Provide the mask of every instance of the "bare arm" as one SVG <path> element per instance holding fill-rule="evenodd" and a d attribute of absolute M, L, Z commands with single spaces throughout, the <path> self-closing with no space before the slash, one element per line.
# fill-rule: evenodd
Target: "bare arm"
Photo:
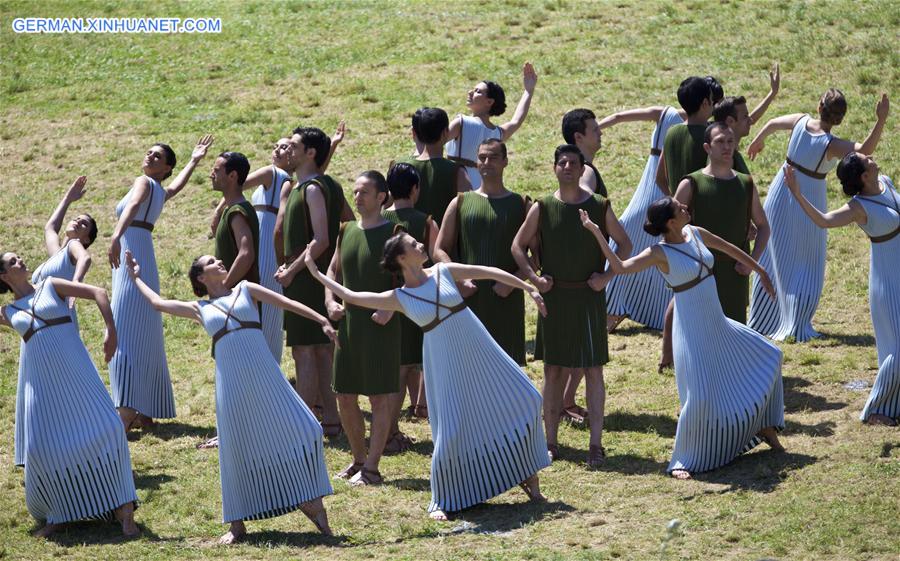
<path fill-rule="evenodd" d="M 447 140 L 458 139 L 461 129 L 462 125 L 462 117 L 458 115 L 458 116 L 452 119 L 449 125 L 448 129 L 448 133 Z M 421 154 L 422 150 L 418 150 L 418 153 Z"/>
<path fill-rule="evenodd" d="M 604 218 L 605 222 L 606 230 L 611 238 L 615 241 L 617 245 L 616 254 L 623 260 L 630 257 L 633 249 L 632 243 L 622 224 L 617 218 L 613 210 L 611 205 L 608 205 L 606 213 Z"/>
<path fill-rule="evenodd" d="M 439 230 L 435 221 L 430 216 L 426 222 L 426 228 L 428 244 L 426 249 L 430 259 L 434 262 L 436 262 L 435 258 L 437 246 L 437 239 L 439 235 Z"/>
<path fill-rule="evenodd" d="M 52 256 L 60 250 L 59 233 L 67 211 L 70 204 L 80 199 L 85 192 L 86 176 L 79 176 L 68 189 L 47 222 L 44 229 L 45 245 L 49 255 Z"/>
<path fill-rule="evenodd" d="M 451 262 L 450 252 L 452 251 L 458 238 L 457 227 L 458 204 L 459 198 L 457 197 L 452 200 L 448 206 L 436 239 L 435 253 L 433 257 L 433 262 Z"/>
<path fill-rule="evenodd" d="M 108 258 L 112 268 L 118 268 L 120 263 L 121 243 L 121 237 L 134 219 L 141 203 L 149 196 L 151 187 L 149 181 L 144 175 L 135 179 L 132 189 L 132 195 L 130 198 L 118 220 L 111 237 L 110 247 L 108 251 Z"/>
<path fill-rule="evenodd" d="M 540 212 L 540 204 L 533 204 L 529 209 L 524 222 L 520 227 L 514 238 L 511 248 L 511 252 L 518 268 L 541 292 L 546 292 L 552 288 L 552 278 L 548 276 L 538 276 L 533 268 L 527 256 L 526 251 L 530 244 L 537 234 L 539 226 Z"/>
<path fill-rule="evenodd" d="M 129 274 L 132 278 L 141 294 L 146 298 L 155 310 L 177 316 L 192 319 L 198 322 L 201 322 L 199 305 L 195 302 L 184 302 L 176 300 L 167 300 L 162 298 L 148 286 L 144 283 L 140 277 L 140 266 L 133 257 L 130 251 L 126 251 L 125 265 L 128 269 Z"/>
<path fill-rule="evenodd" d="M 681 203 L 690 207 L 692 199 L 693 191 L 692 185 L 689 179 L 683 179 L 678 185 L 676 192 L 673 198 Z"/>
<path fill-rule="evenodd" d="M 335 337 L 335 333 L 333 328 L 327 318 L 318 313 L 314 310 L 297 301 L 288 298 L 280 294 L 270 290 L 256 283 L 248 282 L 246 286 L 251 296 L 256 302 L 260 302 L 292 312 L 296 314 L 307 318 L 319 324 L 326 335 L 333 341 Z"/>
<path fill-rule="evenodd" d="M 770 91 L 766 96 L 749 115 L 752 124 L 756 124 L 763 116 L 771 103 L 777 95 L 780 89 L 780 72 L 779 65 L 777 62 L 769 73 L 770 87 Z"/>
<path fill-rule="evenodd" d="M 780 130 L 792 130 L 795 125 L 805 114 L 800 113 L 796 114 L 785 115 L 769 120 L 757 134 L 747 148 L 747 155 L 751 160 L 755 160 L 756 156 L 763 150 L 765 139 L 774 132 Z"/>
<path fill-rule="evenodd" d="M 238 282 L 246 277 L 256 260 L 256 248 L 254 247 L 253 234 L 247 219 L 243 215 L 235 213 L 231 216 L 229 226 L 238 248 L 238 253 L 228 272 L 224 282 L 225 286 L 229 288 L 234 287 Z"/>
<path fill-rule="evenodd" d="M 342 209 L 340 220 L 341 222 L 345 222 L 354 221 L 356 218 L 354 213 L 348 202 L 344 198 L 344 203 Z"/>
<path fill-rule="evenodd" d="M 344 309 L 343 305 L 335 300 L 335 294 L 329 287 L 328 283 L 322 283 L 325 284 L 324 295 L 325 306 L 331 320 L 337 321 L 344 316 Z M 339 240 L 326 273 L 327 278 L 336 281 L 339 285 L 342 281 L 341 260 L 340 254 L 341 248 Z"/>
<path fill-rule="evenodd" d="M 739 248 L 704 229 L 700 227 L 695 227 L 700 234 L 703 241 L 708 248 L 713 249 L 725 254 L 758 274 L 759 278 L 768 294 L 774 298 L 775 292 L 768 275 L 764 268 L 755 260 Z"/>
<path fill-rule="evenodd" d="M 759 260 L 766 246 L 771 234 L 771 228 L 764 210 L 756 187 L 755 182 L 752 188 L 751 203 L 751 221 L 756 228 L 757 232 L 754 247 L 751 256 L 754 260 Z"/>
<path fill-rule="evenodd" d="M 262 186 L 266 188 L 272 184 L 273 176 L 273 170 L 272 165 L 268 165 L 251 172 L 247 177 L 244 183 L 241 187 L 242 190 L 247 190 Z"/>
<path fill-rule="evenodd" d="M 591 221 L 587 212 L 580 208 L 579 213 L 583 226 L 592 233 L 610 265 L 610 270 L 616 274 L 627 274 L 639 272 L 655 265 L 667 272 L 668 265 L 662 250 L 656 246 L 649 247 L 635 257 L 631 257 L 623 261 L 617 253 L 613 252 L 598 225 Z"/>
<path fill-rule="evenodd" d="M 393 290 L 379 293 L 371 292 L 357 292 L 349 290 L 341 284 L 330 278 L 331 268 L 329 268 L 329 276 L 323 275 L 318 269 L 308 250 L 305 264 L 313 277 L 324 285 L 327 293 L 335 294 L 346 303 L 375 310 L 383 310 L 395 312 L 402 312 L 402 308 Z"/>
<path fill-rule="evenodd" d="M 795 172 L 792 166 L 786 166 L 785 173 L 785 179 L 790 191 L 809 218 L 820 228 L 832 228 L 841 227 L 852 223 L 863 224 L 867 223 L 867 216 L 861 205 L 853 201 L 834 211 L 823 213 L 810 203 L 802 193 L 796 180 Z"/>
<path fill-rule="evenodd" d="M 889 102 L 887 94 L 883 94 L 876 107 L 876 121 L 871 131 L 862 143 L 849 141 L 835 138 L 829 147 L 828 152 L 829 157 L 834 158 L 842 158 L 847 154 L 853 151 L 862 153 L 870 156 L 876 149 L 882 135 L 885 123 L 889 113 Z"/>
<path fill-rule="evenodd" d="M 533 94 L 537 81 L 537 75 L 531 63 L 527 61 L 523 67 L 523 79 L 524 91 L 511 120 L 500 126 L 502 133 L 502 140 L 506 141 L 520 128 L 527 116 L 530 106 Z"/>
<path fill-rule="evenodd" d="M 328 229 L 325 199 L 320 187 L 315 184 L 311 184 L 307 187 L 306 200 L 313 232 L 313 237 L 310 243 L 291 264 L 285 265 L 277 271 L 275 277 L 278 282 L 284 286 L 290 285 L 295 277 L 305 266 L 305 252 L 311 251 L 313 259 L 317 259 L 330 245 L 328 234 Z"/>
<path fill-rule="evenodd" d="M 107 291 L 102 288 L 78 282 L 73 282 L 53 277 L 50 281 L 59 296 L 63 298 L 77 298 L 90 299 L 95 301 L 106 326 L 106 331 L 104 339 L 104 351 L 105 361 L 109 362 L 115 353 L 117 342 L 117 335 Z"/>
<path fill-rule="evenodd" d="M 328 155 L 320 170 L 323 174 L 327 169 L 331 160 L 336 151 L 339 144 L 343 141 L 346 130 L 346 123 L 342 119 L 339 123 L 336 131 L 332 138 Z"/>
<path fill-rule="evenodd" d="M 663 194 L 665 196 L 672 196 L 668 186 L 668 182 L 667 169 L 663 153 L 661 153 L 658 158 L 657 173 L 656 172 L 655 182 L 657 186 Z"/>
<path fill-rule="evenodd" d="M 598 121 L 598 126 L 601 130 L 607 128 L 626 122 L 647 121 L 658 122 L 665 108 L 661 106 L 648 107 L 621 111 L 605 117 Z"/>
<path fill-rule="evenodd" d="M 206 154 L 213 141 L 212 135 L 204 135 L 198 142 L 192 153 L 191 159 L 169 186 L 165 188 L 166 196 L 167 201 L 176 195 L 185 187 L 198 163 Z"/>

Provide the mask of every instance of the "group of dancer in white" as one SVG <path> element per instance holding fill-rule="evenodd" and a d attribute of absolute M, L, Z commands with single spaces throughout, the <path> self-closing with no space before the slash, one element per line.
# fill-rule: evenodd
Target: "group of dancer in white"
<path fill-rule="evenodd" d="M 811 323 L 824 283 L 826 229 L 856 223 L 871 240 L 869 296 L 880 368 L 860 419 L 894 426 L 900 413 L 900 196 L 872 158 L 889 113 L 886 94 L 876 106 L 876 123 L 863 143 L 842 140 L 831 133 L 847 112 L 842 92 L 831 88 L 820 98 L 817 116 L 790 114 L 767 121 L 746 149 L 752 161 L 773 131 L 791 131 L 787 155 L 762 202 L 738 146 L 777 95 L 780 83 L 777 65 L 770 75 L 771 93 L 751 112 L 744 97 L 726 96 L 713 77 L 689 77 L 676 91 L 681 109 L 662 106 L 623 111 L 598 120 L 588 109 L 573 109 L 562 118 L 562 139 L 552 162 L 557 185 L 535 201 L 507 190 L 502 177 L 509 160 L 506 144 L 526 119 L 538 78 L 531 64 L 524 65 L 524 92 L 509 123 L 493 124 L 492 118 L 505 113 L 505 91 L 493 81 L 479 82 L 468 94 L 469 114 L 450 119 L 441 108 L 421 108 L 411 120 L 416 153 L 391 165 L 386 177 L 374 169 L 360 173 L 353 186 L 353 211 L 341 187 L 325 170 L 345 131 L 342 123 L 333 139 L 317 128 L 299 127 L 275 143 L 271 164 L 252 172 L 246 156 L 232 151 L 219 153 L 209 176 L 222 197 L 211 227 L 216 251 L 193 260 L 188 276 L 198 302 L 162 298 L 152 234 L 166 202 L 181 192 L 214 140 L 201 137 L 187 164 L 166 188 L 162 183 L 175 172 L 176 153 L 165 143 L 151 145 L 132 187 L 118 205 L 107 254 L 112 268 L 112 298 L 101 288 L 83 283 L 99 226 L 89 214 L 77 215 L 60 234 L 66 213 L 86 192 L 86 177 L 75 180 L 44 227 L 48 259 L 31 274 L 19 255 L 5 251 L 0 260 L 0 292 L 13 292 L 13 300 L 1 308 L 0 322 L 21 335 L 15 426 L 15 464 L 24 467 L 26 504 L 45 537 L 65 522 L 95 518 L 117 519 L 126 535 L 139 534 L 134 518 L 137 498 L 126 433 L 177 415 L 163 339 L 162 312 L 198 321 L 213 340 L 217 436 L 203 447 L 218 447 L 225 544 L 244 537 L 247 522 L 301 510 L 323 534 L 332 534 L 322 498 L 332 493 L 322 439 L 346 433 L 353 459 L 336 477 L 358 486 L 382 483 L 379 459 L 410 446 L 397 424 L 408 389 L 411 417 L 429 419 L 433 438 L 430 516 L 438 521 L 520 485 L 531 500 L 542 500 L 537 473 L 560 456 L 557 436 L 560 419 L 591 426 L 587 466 L 603 465 L 604 365 L 609 359 L 607 336 L 624 318 L 664 332 L 661 368 L 673 364 L 681 407 L 668 473 L 679 479 L 721 467 L 761 442 L 782 451 L 777 434 L 785 426 L 780 349 L 768 339 L 804 341 L 816 336 Z M 607 186 L 594 163 L 604 128 L 640 119 L 656 123 L 643 176 L 620 220 L 613 211 Z M 73 300 L 94 300 L 106 325 L 103 347 L 111 384 L 108 391 L 81 339 Z M 524 375 L 526 293 L 539 311 L 534 357 L 544 362 L 543 393 Z M 835 211 L 826 211 L 826 175 L 833 167 L 850 202 Z M 291 386 L 280 367 L 285 343 L 295 360 L 296 388 Z M 369 397 L 373 413 L 368 445 L 358 396 Z M 580 379 L 586 379 L 587 410 L 574 403 Z M 255 187 L 251 202 L 241 193 Z"/>

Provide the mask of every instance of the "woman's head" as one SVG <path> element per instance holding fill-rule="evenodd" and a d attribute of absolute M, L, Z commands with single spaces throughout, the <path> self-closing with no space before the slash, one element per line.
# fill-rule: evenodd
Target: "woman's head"
<path fill-rule="evenodd" d="M 834 88 L 830 88 L 821 96 L 818 108 L 820 119 L 834 126 L 838 125 L 842 122 L 847 110 L 847 103 L 844 94 L 838 89 Z"/>
<path fill-rule="evenodd" d="M 193 261 L 189 270 L 189 277 L 194 294 L 199 297 L 207 295 L 209 291 L 208 286 L 214 282 L 223 280 L 227 275 L 227 270 L 221 260 L 211 255 L 205 255 L 197 258 Z"/>
<path fill-rule="evenodd" d="M 845 194 L 851 197 L 859 194 L 863 189 L 868 180 L 877 179 L 879 170 L 877 165 L 872 157 L 858 152 L 851 152 L 844 157 L 837 165 L 836 173 Z"/>
<path fill-rule="evenodd" d="M 428 258 L 424 245 L 418 242 L 400 226 L 396 226 L 394 235 L 385 242 L 381 264 L 382 267 L 389 272 L 395 274 L 400 272 L 405 264 L 411 264 L 420 266 L 426 262 Z"/>
<path fill-rule="evenodd" d="M 272 153 L 272 161 L 275 166 L 287 171 L 293 171 L 294 165 L 294 155 L 293 146 L 290 138 L 281 138 L 274 145 Z"/>
<path fill-rule="evenodd" d="M 646 232 L 653 236 L 659 236 L 674 230 L 679 230 L 690 221 L 690 214 L 687 206 L 671 197 L 665 197 L 656 201 L 649 206 L 647 212 L 647 220 L 643 227 Z"/>
<path fill-rule="evenodd" d="M 95 241 L 98 232 L 98 228 L 95 219 L 86 213 L 77 216 L 68 223 L 65 230 L 66 238 L 79 240 L 86 249 Z"/>
<path fill-rule="evenodd" d="M 169 145 L 162 143 L 156 143 L 150 147 L 145 155 L 142 166 L 143 173 L 156 179 L 163 180 L 171 176 L 172 171 L 176 164 L 176 157 L 175 153 Z"/>
<path fill-rule="evenodd" d="M 467 101 L 467 105 L 474 115 L 479 115 L 486 114 L 492 116 L 502 115 L 506 109 L 506 103 L 504 89 L 498 84 L 491 81 L 481 81 L 473 89 L 468 92 Z"/>
<path fill-rule="evenodd" d="M 11 283 L 28 277 L 28 272 L 24 262 L 17 254 L 10 252 L 0 253 L 0 293 L 5 293 L 11 291 Z"/>

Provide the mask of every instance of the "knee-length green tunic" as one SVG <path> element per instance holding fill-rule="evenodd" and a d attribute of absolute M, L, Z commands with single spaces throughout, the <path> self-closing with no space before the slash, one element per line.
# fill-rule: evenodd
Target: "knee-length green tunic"
<path fill-rule="evenodd" d="M 401 315 L 399 319 L 401 326 L 400 365 L 421 365 L 422 359 L 423 340 L 424 336 L 422 329 L 405 315 Z M 426 246 L 426 251 L 429 244 L 427 224 L 430 217 L 426 214 L 414 208 L 395 209 L 382 211 L 382 216 L 395 224 L 401 225 L 415 239 Z"/>
<path fill-rule="evenodd" d="M 604 272 L 605 259 L 593 235 L 582 226 L 578 211 L 583 208 L 605 233 L 605 217 L 609 202 L 604 197 L 595 194 L 580 204 L 567 204 L 550 194 L 540 200 L 540 255 L 543 274 L 551 276 L 554 281 L 553 287 L 543 295 L 548 313 L 546 318 L 538 316 L 535 350 L 535 358 L 544 360 L 545 364 L 570 368 L 583 368 L 600 366 L 608 362 L 605 291 L 596 292 L 585 283 L 594 272 Z"/>
<path fill-rule="evenodd" d="M 215 256 L 223 261 L 226 269 L 230 270 L 239 252 L 239 248 L 231 228 L 231 220 L 237 215 L 241 215 L 247 221 L 252 233 L 254 249 L 254 261 L 250 268 L 242 279 L 259 284 L 259 272 L 258 268 L 259 254 L 259 222 L 255 211 L 251 203 L 245 200 L 227 207 L 223 212 L 217 227 L 215 238 Z"/>
<path fill-rule="evenodd" d="M 526 215 L 526 200 L 515 192 L 499 198 L 487 197 L 475 192 L 469 192 L 460 197 L 458 205 L 458 250 L 460 263 L 496 267 L 515 274 L 517 266 L 511 252 L 512 242 Z M 524 292 L 515 288 L 507 297 L 501 297 L 494 292 L 495 281 L 480 280 L 474 282 L 479 289 L 465 301 L 498 344 L 520 365 L 525 365 L 525 319 Z"/>
<path fill-rule="evenodd" d="M 746 252 L 749 251 L 748 233 L 753 191 L 753 182 L 750 176 L 737 171 L 732 179 L 722 180 L 697 171 L 685 177 L 691 181 L 692 190 L 691 207 L 693 224 L 704 228 Z M 741 323 L 746 323 L 746 312 L 749 301 L 749 277 L 738 273 L 735 269 L 736 261 L 721 252 L 711 250 L 715 258 L 713 270 L 719 298 L 724 314 L 728 317 Z"/>
<path fill-rule="evenodd" d="M 399 313 L 395 314 L 387 324 L 382 326 L 372 320 L 373 310 L 345 304 L 346 313 L 339 323 L 338 334 L 338 344 L 335 350 L 333 370 L 333 388 L 336 393 L 370 395 L 400 392 L 400 330 Z M 338 240 L 340 254 L 343 285 L 353 291 L 383 292 L 394 288 L 394 277 L 380 266 L 384 244 L 393 234 L 394 224 L 388 220 L 381 225 L 367 229 L 361 229 L 357 222 L 348 222 L 341 229 Z"/>
<path fill-rule="evenodd" d="M 340 223 L 341 213 L 345 204 L 345 198 L 339 183 L 329 176 L 323 175 L 307 181 L 295 187 L 291 192 L 286 202 L 283 222 L 284 234 L 284 252 L 286 261 L 291 262 L 300 254 L 313 239 L 313 232 L 306 198 L 309 186 L 315 184 L 321 189 L 324 196 L 328 228 L 329 246 L 317 260 L 320 271 L 326 271 L 333 255 Z M 309 307 L 321 314 L 327 316 L 324 303 L 324 287 L 312 277 L 305 266 L 283 290 L 284 295 Z M 326 344 L 330 342 L 317 323 L 285 310 L 284 317 L 284 325 L 287 346 Z"/>
<path fill-rule="evenodd" d="M 669 190 L 674 195 L 679 183 L 683 177 L 706 166 L 708 156 L 703 147 L 704 143 L 704 135 L 708 125 L 699 125 L 679 124 L 671 127 L 668 131 L 664 140 L 663 157 L 665 161 Z"/>

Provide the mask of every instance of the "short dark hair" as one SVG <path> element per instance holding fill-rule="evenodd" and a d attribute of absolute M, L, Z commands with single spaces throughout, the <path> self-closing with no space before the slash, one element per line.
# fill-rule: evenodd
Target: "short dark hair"
<path fill-rule="evenodd" d="M 88 220 L 89 225 L 88 236 L 88 240 L 84 247 L 86 249 L 91 246 L 96 239 L 98 232 L 98 227 L 96 221 L 90 214 L 86 213 L 82 213 Z"/>
<path fill-rule="evenodd" d="M 848 108 L 845 96 L 841 90 L 834 88 L 830 88 L 824 93 L 820 99 L 820 107 L 821 105 L 820 115 L 821 119 L 833 125 L 839 125 L 842 121 Z"/>
<path fill-rule="evenodd" d="M 293 134 L 298 134 L 305 149 L 316 149 L 315 161 L 317 167 L 321 168 L 327 160 L 331 145 L 331 139 L 325 132 L 318 128 L 312 127 L 298 127 L 293 130 Z"/>
<path fill-rule="evenodd" d="M 419 184 L 420 179 L 416 168 L 410 164 L 401 162 L 393 165 L 389 170 L 386 180 L 389 191 L 394 200 L 409 199 L 412 193 L 413 187 Z"/>
<path fill-rule="evenodd" d="M 404 253 L 405 249 L 403 242 L 403 238 L 404 234 L 409 234 L 403 226 L 398 224 L 394 228 L 394 233 L 385 243 L 383 249 L 383 257 L 380 263 L 381 267 L 390 273 L 395 274 L 399 272 L 400 268 L 397 259 Z"/>
<path fill-rule="evenodd" d="M 487 87 L 486 96 L 494 101 L 489 112 L 489 115 L 494 116 L 498 116 L 504 113 L 506 109 L 506 103 L 504 90 L 500 85 L 492 81 L 482 81 Z"/>
<path fill-rule="evenodd" d="M 568 112 L 563 116 L 562 123 L 562 134 L 566 143 L 571 144 L 575 144 L 575 133 L 585 134 L 586 129 L 585 121 L 589 119 L 596 119 L 595 115 L 591 110 L 583 108 L 577 108 Z"/>
<path fill-rule="evenodd" d="M 726 118 L 729 117 L 736 120 L 737 118 L 737 111 L 736 106 L 741 105 L 746 105 L 746 100 L 744 96 L 726 96 L 715 104 L 712 115 L 714 121 L 718 121 L 725 122 Z"/>
<path fill-rule="evenodd" d="M 723 129 L 730 130 L 730 128 L 725 122 L 721 121 L 714 121 L 707 126 L 704 133 L 704 143 L 710 144 L 712 139 L 713 134 L 715 131 Z"/>
<path fill-rule="evenodd" d="M 554 165 L 558 164 L 559 160 L 563 154 L 577 154 L 581 164 L 584 165 L 585 161 L 584 155 L 578 147 L 572 144 L 561 144 L 555 149 L 554 156 Z"/>
<path fill-rule="evenodd" d="M 0 295 L 11 291 L 11 287 L 7 283 L 0 279 Z M 3 258 L 3 254 L 4 256 L 6 252 L 0 251 L 0 274 L 6 273 L 6 264 Z"/>
<path fill-rule="evenodd" d="M 174 151 L 169 145 L 164 143 L 159 142 L 153 144 L 152 147 L 158 147 L 162 148 L 165 157 L 165 161 L 167 165 L 171 166 L 173 169 L 168 172 L 162 179 L 165 179 L 172 175 L 172 172 L 176 164 L 177 160 L 176 155 Z"/>
<path fill-rule="evenodd" d="M 358 177 L 362 177 L 371 180 L 375 183 L 377 192 L 386 194 L 385 199 L 382 204 L 387 203 L 387 194 L 389 193 L 386 179 L 382 173 L 376 170 L 367 170 L 361 173 L 360 173 Z"/>
<path fill-rule="evenodd" d="M 203 274 L 204 265 L 201 261 L 202 256 L 195 258 L 190 267 L 189 272 L 189 278 L 193 292 L 197 297 L 202 297 L 208 294 L 206 287 L 199 279 L 199 276 Z"/>
<path fill-rule="evenodd" d="M 479 144 L 479 148 L 482 146 L 490 146 L 499 145 L 501 148 L 502 155 L 504 159 L 508 157 L 507 148 L 504 142 L 497 138 L 489 138 L 484 140 Z"/>
<path fill-rule="evenodd" d="M 715 77 L 709 75 L 705 77 L 710 89 L 710 95 L 711 99 L 714 104 L 720 102 L 724 97 L 724 92 L 723 88 L 720 83 Z"/>
<path fill-rule="evenodd" d="M 412 127 L 418 139 L 425 144 L 433 144 L 440 141 L 442 133 L 449 128 L 449 118 L 446 112 L 442 108 L 426 107 L 422 107 L 413 114 L 412 121 Z"/>
<path fill-rule="evenodd" d="M 242 187 L 250 171 L 250 164 L 246 156 L 240 152 L 226 151 L 219 154 L 218 157 L 225 160 L 225 170 L 226 174 L 230 174 L 232 172 L 237 172 L 238 176 L 238 185 Z"/>
<path fill-rule="evenodd" d="M 653 236 L 658 236 L 668 232 L 667 222 L 675 216 L 675 211 L 672 197 L 666 196 L 651 203 L 647 210 L 647 220 L 643 226 L 644 231 Z"/>
<path fill-rule="evenodd" d="M 865 172 L 865 163 L 856 152 L 849 152 L 838 164 L 836 170 L 836 174 L 842 186 L 843 191 L 847 196 L 851 197 L 859 194 L 864 186 L 862 176 Z"/>
<path fill-rule="evenodd" d="M 695 76 L 691 76 L 682 81 L 678 88 L 677 95 L 679 103 L 689 116 L 698 112 L 704 101 L 711 98 L 712 94 L 710 84 L 707 79 Z"/>

